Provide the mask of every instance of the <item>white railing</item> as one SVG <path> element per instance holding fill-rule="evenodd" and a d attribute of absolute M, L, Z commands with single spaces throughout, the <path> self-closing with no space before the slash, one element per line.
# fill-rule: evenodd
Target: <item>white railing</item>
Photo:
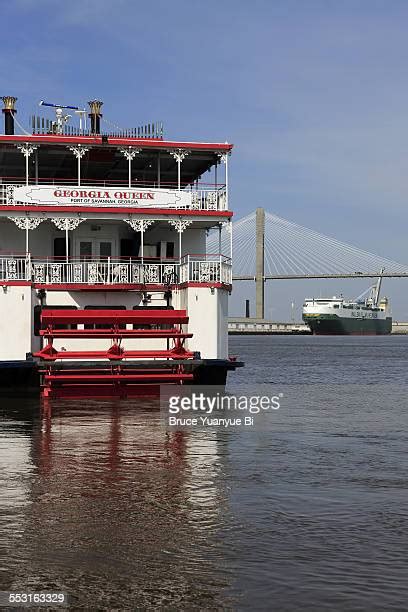
<path fill-rule="evenodd" d="M 30 258 L 16 257 L 0 257 L 0 280 L 5 281 L 23 281 L 27 280 L 27 273 L 29 268 L 30 262 Z"/>
<path fill-rule="evenodd" d="M 158 262 L 122 261 L 108 258 L 104 260 L 86 260 L 72 259 L 68 261 L 38 260 L 29 256 L 25 257 L 9 255 L 0 257 L 0 281 L 24 281 L 39 285 L 56 285 L 60 284 L 89 285 L 121 285 L 144 284 L 173 285 L 191 282 L 202 283 L 215 283 L 232 284 L 232 270 L 230 258 L 220 255 L 185 255 L 180 262 Z"/>
<path fill-rule="evenodd" d="M 118 206 L 122 207 L 161 208 L 191 210 L 226 210 L 227 206 L 226 192 L 224 187 L 216 188 L 212 186 L 193 190 L 188 188 L 180 190 L 169 188 L 148 187 L 116 185 L 112 187 L 103 185 L 78 187 L 74 185 L 64 186 L 59 185 L 55 190 L 53 183 L 34 185 L 13 184 L 4 182 L 0 177 L 0 204 L 15 207 L 28 204 L 34 207 L 44 205 L 51 205 L 56 207 L 65 205 L 76 206 L 96 207 L 100 208 Z"/>
<path fill-rule="evenodd" d="M 222 255 L 187 255 L 181 258 L 180 269 L 180 282 L 217 283 L 232 284 L 232 272 L 231 259 Z"/>

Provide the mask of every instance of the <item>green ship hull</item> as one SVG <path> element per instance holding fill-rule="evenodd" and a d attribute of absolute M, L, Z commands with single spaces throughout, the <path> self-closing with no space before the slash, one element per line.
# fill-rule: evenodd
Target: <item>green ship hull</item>
<path fill-rule="evenodd" d="M 336 315 L 303 315 L 303 320 L 310 328 L 313 334 L 320 335 L 386 335 L 391 333 L 392 325 L 392 317 L 388 317 L 383 319 L 364 319 L 340 317 Z"/>

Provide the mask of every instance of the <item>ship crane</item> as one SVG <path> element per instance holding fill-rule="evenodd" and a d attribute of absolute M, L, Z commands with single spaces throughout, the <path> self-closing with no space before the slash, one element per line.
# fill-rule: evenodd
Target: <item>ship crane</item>
<path fill-rule="evenodd" d="M 376 283 L 367 289 L 357 297 L 355 301 L 358 302 L 368 293 L 370 293 L 369 299 L 372 304 L 372 306 L 376 307 L 378 306 L 381 288 L 383 275 L 385 268 L 381 268 L 379 277 Z"/>
<path fill-rule="evenodd" d="M 381 268 L 380 273 L 380 275 L 375 286 L 373 298 L 373 304 L 376 308 L 378 305 L 381 288 L 382 280 L 382 275 L 384 272 L 385 268 Z"/>

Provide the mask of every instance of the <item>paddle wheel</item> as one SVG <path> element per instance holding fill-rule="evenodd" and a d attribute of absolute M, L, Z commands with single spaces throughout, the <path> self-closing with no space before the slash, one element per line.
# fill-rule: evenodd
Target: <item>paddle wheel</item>
<path fill-rule="evenodd" d="M 151 392 L 161 384 L 181 384 L 193 381 L 193 373 L 185 366 L 198 354 L 185 349 L 185 341 L 193 335 L 182 330 L 189 320 L 185 310 L 71 310 L 59 310 L 45 309 L 41 314 L 41 327 L 40 334 L 46 341 L 46 345 L 34 355 L 40 362 L 42 381 L 42 392 L 45 397 L 82 396 L 102 397 L 116 395 L 123 397 Z M 101 347 L 97 350 L 75 350 L 75 341 L 80 339 L 101 340 Z M 136 344 L 146 345 L 146 340 L 162 341 L 167 347 L 150 349 L 144 346 L 126 348 L 126 342 L 137 340 Z M 55 348 L 54 340 L 68 339 L 73 349 Z"/>

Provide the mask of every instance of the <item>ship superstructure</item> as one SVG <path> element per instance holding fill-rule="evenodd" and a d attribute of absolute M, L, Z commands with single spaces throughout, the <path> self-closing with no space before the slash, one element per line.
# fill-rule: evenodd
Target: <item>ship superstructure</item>
<path fill-rule="evenodd" d="M 392 317 L 389 302 L 386 297 L 380 298 L 380 294 L 382 277 L 380 276 L 376 284 L 371 287 L 355 300 L 349 300 L 341 297 L 306 299 L 303 306 L 303 319 L 308 325 L 314 334 L 363 335 L 383 335 L 391 333 L 392 325 Z M 370 297 L 363 298 L 368 292 Z"/>
<path fill-rule="evenodd" d="M 74 127 L 60 107 L 56 105 L 56 120 L 33 117 L 31 133 L 14 134 L 15 98 L 3 96 L 4 134 L 0 136 L 0 327 L 0 362 L 27 364 L 34 356 L 42 370 L 43 393 L 50 395 L 85 393 L 103 395 L 132 393 L 137 385 L 185 381 L 223 384 L 227 371 L 238 365 L 228 358 L 228 298 L 232 284 L 232 227 L 228 193 L 228 163 L 232 144 L 166 141 L 160 122 L 114 133 L 101 130 L 102 102 L 94 100 L 89 103 L 89 130 L 79 109 L 80 127 Z M 229 232 L 229 253 L 206 253 L 206 232 L 216 227 L 221 241 L 222 232 Z"/>

